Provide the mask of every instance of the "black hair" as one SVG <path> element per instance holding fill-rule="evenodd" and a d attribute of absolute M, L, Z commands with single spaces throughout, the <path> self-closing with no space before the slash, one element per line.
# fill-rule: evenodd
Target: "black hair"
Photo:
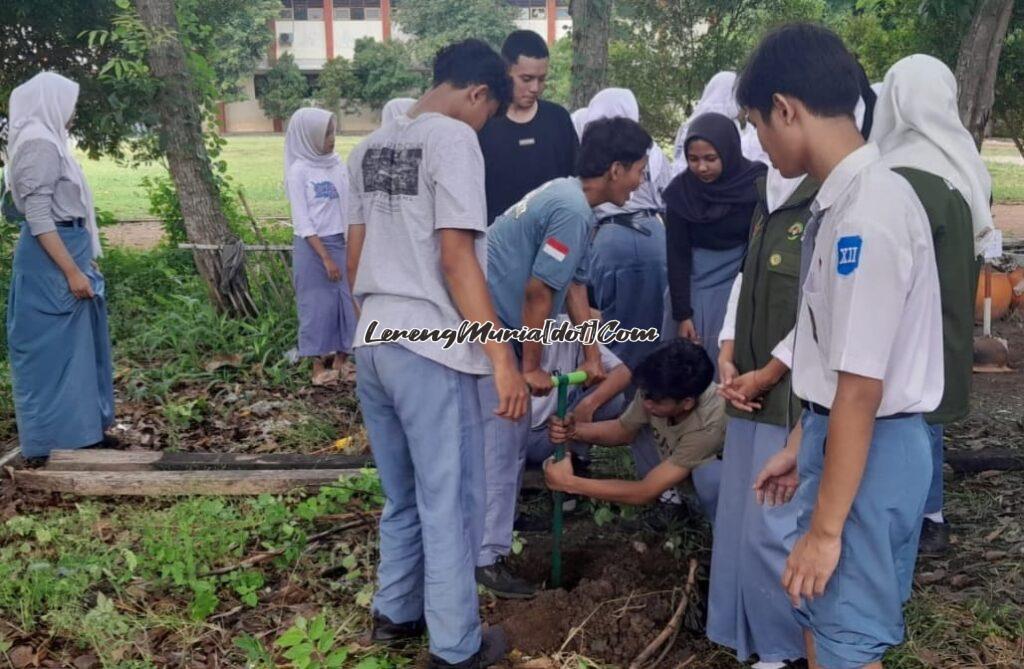
<path fill-rule="evenodd" d="M 512 96 L 512 84 L 507 72 L 507 65 L 498 53 L 483 41 L 475 39 L 468 39 L 445 46 L 437 52 L 433 67 L 433 87 L 446 83 L 458 88 L 464 88 L 475 85 L 488 85 L 489 97 L 498 101 L 501 106 L 508 104 Z"/>
<path fill-rule="evenodd" d="M 820 25 L 808 23 L 790 23 L 782 26 L 768 33 L 750 55 L 739 77 L 736 88 L 736 100 L 743 107 L 757 110 L 768 124 L 775 94 L 789 95 L 801 101 L 813 115 L 825 117 L 852 116 L 861 92 L 858 82 L 862 74 L 859 64 L 834 32 Z"/>
<path fill-rule="evenodd" d="M 660 346 L 640 361 L 633 373 L 633 379 L 646 398 L 656 402 L 665 399 L 679 401 L 689 398 L 697 399 L 705 392 L 712 382 L 714 370 L 711 360 L 703 347 L 688 340 L 676 338 Z"/>
<path fill-rule="evenodd" d="M 549 50 L 543 38 L 533 30 L 516 30 L 508 35 L 501 48 L 501 55 L 510 66 L 516 64 L 520 56 L 538 59 L 549 58 Z"/>
<path fill-rule="evenodd" d="M 580 178 L 591 178 L 603 176 L 616 161 L 628 167 L 643 158 L 652 145 L 652 137 L 636 122 L 623 116 L 596 120 L 588 123 L 583 134 L 579 151 L 577 169 Z"/>
<path fill-rule="evenodd" d="M 877 95 L 871 87 L 871 83 L 862 65 L 858 59 L 857 63 L 858 73 L 858 85 L 861 99 L 864 101 L 865 108 L 860 130 L 864 139 L 868 141 L 873 124 L 873 118 L 874 110 L 877 100 Z"/>

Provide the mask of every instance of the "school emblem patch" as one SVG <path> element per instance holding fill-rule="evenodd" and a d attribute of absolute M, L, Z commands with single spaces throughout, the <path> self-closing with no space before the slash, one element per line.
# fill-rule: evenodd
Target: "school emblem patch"
<path fill-rule="evenodd" d="M 782 261 L 782 258 L 780 254 L 776 253 L 771 255 L 769 259 L 769 263 L 772 267 L 776 267 L 780 265 Z"/>
<path fill-rule="evenodd" d="M 794 241 L 801 238 L 805 228 L 804 223 L 798 222 L 790 226 L 787 231 L 788 235 L 787 237 L 789 241 Z"/>
<path fill-rule="evenodd" d="M 837 273 L 843 276 L 847 276 L 853 273 L 859 265 L 862 249 L 862 237 L 858 235 L 842 237 L 837 241 Z"/>

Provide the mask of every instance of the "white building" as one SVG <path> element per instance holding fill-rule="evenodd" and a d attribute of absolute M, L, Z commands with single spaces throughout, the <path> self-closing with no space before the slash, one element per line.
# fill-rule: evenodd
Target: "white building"
<path fill-rule="evenodd" d="M 219 124 L 223 132 L 266 132 L 281 131 L 280 122 L 267 118 L 255 99 L 255 81 L 281 54 L 290 53 L 301 71 L 309 77 L 314 77 L 328 59 L 338 56 L 352 59 L 356 39 L 371 37 L 377 40 L 402 39 L 402 35 L 392 20 L 392 9 L 402 0 L 282 0 L 282 8 L 279 18 L 271 22 L 270 29 L 274 37 L 267 58 L 259 67 L 255 76 L 248 79 L 244 89 L 246 99 L 237 102 L 221 103 L 219 111 Z M 520 10 L 516 23 L 520 28 L 534 30 L 545 38 L 549 45 L 566 34 L 571 24 L 568 9 L 568 0 L 508 0 Z M 376 114 L 367 113 L 340 118 L 342 130 L 346 132 L 367 132 L 377 126 Z"/>

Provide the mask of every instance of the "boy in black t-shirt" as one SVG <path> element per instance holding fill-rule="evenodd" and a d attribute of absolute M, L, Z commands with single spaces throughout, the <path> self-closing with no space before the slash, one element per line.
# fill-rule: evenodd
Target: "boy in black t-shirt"
<path fill-rule="evenodd" d="M 531 30 L 519 30 L 510 34 L 503 44 L 502 55 L 509 64 L 509 72 L 514 84 L 513 99 L 506 113 L 492 118 L 478 135 L 485 162 L 488 224 L 532 190 L 553 179 L 575 175 L 575 164 L 579 141 L 569 113 L 559 105 L 540 99 L 546 86 L 549 61 L 549 51 L 541 36 Z"/>

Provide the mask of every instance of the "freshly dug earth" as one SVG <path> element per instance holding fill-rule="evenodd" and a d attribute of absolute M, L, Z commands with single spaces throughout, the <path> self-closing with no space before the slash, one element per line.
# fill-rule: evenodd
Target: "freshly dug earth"
<path fill-rule="evenodd" d="M 688 559 L 677 559 L 660 545 L 666 538 L 597 528 L 588 516 L 569 526 L 563 543 L 564 589 L 540 591 L 535 599 L 527 601 L 497 600 L 485 608 L 487 622 L 502 624 L 509 639 L 509 647 L 525 658 L 573 653 L 617 665 L 628 665 L 667 625 L 684 592 Z M 530 535 L 524 553 L 512 562 L 515 571 L 534 583 L 545 583 L 550 577 L 550 536 L 546 534 Z M 691 598 L 679 637 L 662 663 L 673 667 L 693 653 L 693 641 L 701 639 L 701 587 L 699 583 Z"/>

